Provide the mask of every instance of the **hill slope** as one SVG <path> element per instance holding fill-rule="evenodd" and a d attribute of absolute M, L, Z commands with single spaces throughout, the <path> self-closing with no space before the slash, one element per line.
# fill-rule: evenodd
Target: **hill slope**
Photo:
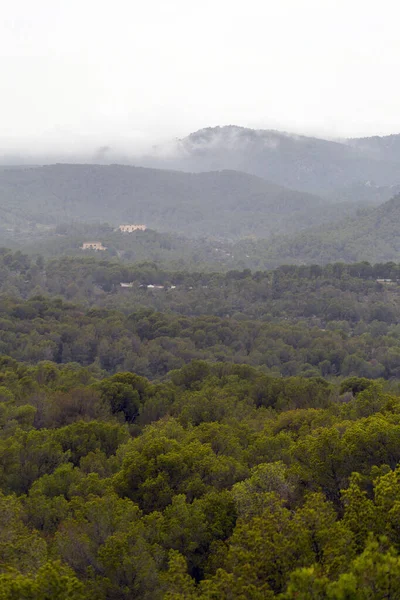
<path fill-rule="evenodd" d="M 366 137 L 360 138 L 353 138 L 348 140 L 348 144 L 375 158 L 381 160 L 386 160 L 400 162 L 400 134 L 395 135 Z"/>
<path fill-rule="evenodd" d="M 378 186 L 388 186 L 400 183 L 400 154 L 398 136 L 390 136 L 391 140 L 385 142 L 385 138 L 370 138 L 339 142 L 269 130 L 255 130 L 234 126 L 226 126 L 202 129 L 175 143 L 166 148 L 159 148 L 159 155 L 146 158 L 149 164 L 191 171 L 205 171 L 213 169 L 235 169 L 259 176 L 278 184 L 315 193 L 334 194 L 337 188 L 374 181 Z"/>
<path fill-rule="evenodd" d="M 258 256 L 259 266 L 289 263 L 301 264 L 324 263 L 340 261 L 345 262 L 355 262 L 364 261 L 375 262 L 400 261 L 400 194 L 384 204 L 372 210 L 362 213 L 358 216 L 329 226 L 325 225 L 318 228 L 314 228 L 289 238 L 271 241 L 247 242 L 240 242 L 235 250 L 236 254 L 248 254 L 251 260 Z"/>
<path fill-rule="evenodd" d="M 194 236 L 241 237 L 248 235 L 266 237 L 273 233 L 291 233 L 340 215 L 340 211 L 317 196 L 285 188 L 248 174 L 232 171 L 213 172 L 196 174 L 116 165 L 72 165 L 61 164 L 25 169 L 0 169 L 0 217 L 3 228 L 26 227 L 28 223 L 50 225 L 71 221 L 100 222 L 106 221 L 115 226 L 122 223 L 143 223 L 154 229 Z"/>

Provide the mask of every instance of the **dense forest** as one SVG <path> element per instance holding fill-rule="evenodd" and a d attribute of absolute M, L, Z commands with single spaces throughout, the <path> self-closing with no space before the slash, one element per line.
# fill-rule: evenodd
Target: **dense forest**
<path fill-rule="evenodd" d="M 249 364 L 275 375 L 333 376 L 359 376 L 388 379 L 399 376 L 400 336 L 400 266 L 393 263 L 372 266 L 368 263 L 303 267 L 285 266 L 269 272 L 229 271 L 225 274 L 161 270 L 153 263 L 124 264 L 93 258 L 64 258 L 47 261 L 4 250 L 0 255 L 2 284 L 0 288 L 1 352 L 22 361 L 50 360 L 60 364 L 74 361 L 107 374 L 129 369 L 152 379 L 166 376 L 168 372 L 196 359 Z"/>
<path fill-rule="evenodd" d="M 200 269 L 190 270 L 150 261 L 132 262 L 96 255 L 48 258 L 0 249 L 0 600 L 142 600 L 353 599 L 396 598 L 400 596 L 400 540 L 398 532 L 400 433 L 400 263 L 340 263 L 305 266 L 287 265 L 268 271 Z"/>
<path fill-rule="evenodd" d="M 0 127 L 0 600 L 400 600 L 400 86 L 395 68 L 400 48 L 398 3 L 266 1 L 220 2 L 38 1 L 3 2 L 0 23 L 2 121 Z"/>
<path fill-rule="evenodd" d="M 395 390 L 362 378 L 351 378 L 334 385 L 320 378 L 273 378 L 247 366 L 213 365 L 198 361 L 170 373 L 167 382 L 156 384 L 126 371 L 101 379 L 76 363 L 59 366 L 45 360 L 32 367 L 3 356 L 0 366 L 1 396 L 0 476 L 1 492 L 0 598 L 26 598 L 118 600 L 136 598 L 180 600 L 298 598 L 396 598 L 400 592 L 398 516 L 400 441 L 400 399 Z"/>

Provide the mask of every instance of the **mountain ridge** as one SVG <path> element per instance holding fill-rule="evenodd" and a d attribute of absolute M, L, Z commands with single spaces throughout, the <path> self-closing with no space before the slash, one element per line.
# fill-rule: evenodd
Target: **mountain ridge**
<path fill-rule="evenodd" d="M 146 152 L 135 147 L 135 142 L 105 140 L 101 146 L 86 147 L 71 154 L 66 150 L 54 155 L 21 156 L 14 159 L 15 164 L 52 164 L 56 163 L 119 164 L 188 172 L 203 172 L 225 170 L 241 171 L 290 188 L 326 196 L 334 200 L 341 199 L 341 190 L 366 185 L 370 182 L 384 190 L 384 201 L 390 198 L 390 186 L 400 185 L 400 134 L 338 139 L 280 131 L 276 129 L 256 129 L 235 125 L 205 127 L 180 138 L 176 138 L 154 146 Z M 3 151 L 3 162 L 10 164 L 10 157 L 6 160 L 7 152 Z M 374 202 L 375 194 L 371 193 L 369 201 Z"/>
<path fill-rule="evenodd" d="M 400 184 L 400 135 L 395 134 L 388 150 L 384 138 L 357 138 L 345 140 L 333 140 L 284 132 L 276 130 L 258 130 L 233 125 L 203 128 L 163 147 L 156 147 L 153 154 L 142 159 L 143 164 L 160 168 L 172 168 L 180 170 L 196 172 L 229 168 L 253 174 L 284 186 L 319 194 L 334 196 L 338 188 L 374 181 L 378 186 L 388 186 Z M 390 153 L 390 146 L 394 148 L 392 157 Z"/>

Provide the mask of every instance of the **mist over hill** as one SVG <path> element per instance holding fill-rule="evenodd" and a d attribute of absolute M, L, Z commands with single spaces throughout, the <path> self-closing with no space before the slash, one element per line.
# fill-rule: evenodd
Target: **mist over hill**
<path fill-rule="evenodd" d="M 144 159 L 146 164 L 160 167 L 164 166 L 189 171 L 204 171 L 216 169 L 235 169 L 259 176 L 284 186 L 320 194 L 336 195 L 338 189 L 349 186 L 360 185 L 389 187 L 400 183 L 400 135 L 335 141 L 271 130 L 257 130 L 234 126 L 205 128 L 163 147 L 156 148 L 152 155 Z M 392 195 L 388 189 L 386 200 Z"/>
<path fill-rule="evenodd" d="M 21 165 L 0 168 L 0 243 L 12 247 L 50 248 L 58 245 L 56 227 L 62 224 L 108 224 L 112 229 L 123 223 L 143 223 L 150 229 L 163 233 L 206 240 L 205 253 L 209 254 L 215 240 L 236 244 L 234 255 L 239 258 L 239 266 L 273 266 L 287 262 L 327 262 L 331 260 L 396 260 L 398 256 L 397 228 L 400 223 L 396 209 L 400 187 L 400 135 L 332 141 L 282 132 L 227 126 L 202 129 L 185 138 L 152 149 L 152 153 L 135 159 L 140 166 L 125 164 L 54 164 L 43 166 Z M 92 158 L 106 163 L 117 155 L 117 148 L 105 146 L 108 151 L 94 153 Z M 60 247 L 69 252 L 79 247 L 82 241 L 75 233 L 72 240 L 64 239 Z M 132 256 L 133 247 L 116 241 L 109 245 Z M 149 255 L 157 257 L 163 245 L 172 243 L 157 240 Z M 176 253 L 182 256 L 186 241 L 178 240 Z M 131 162 L 134 157 L 118 155 L 122 162 Z M 196 244 L 187 254 L 194 257 L 199 249 Z M 153 243 L 146 238 L 147 249 Z"/>
<path fill-rule="evenodd" d="M 58 143 L 57 150 L 43 149 L 39 152 L 11 153 L 6 148 L 0 149 L 0 164 L 18 164 L 23 165 L 64 163 L 121 164 L 198 173 L 219 170 L 235 170 L 258 176 L 276 184 L 320 195 L 330 196 L 334 200 L 345 200 L 374 202 L 387 200 L 394 195 L 393 186 L 400 185 L 400 134 L 395 135 L 333 140 L 273 130 L 253 129 L 233 125 L 203 128 L 183 138 L 160 143 L 145 151 L 141 140 L 133 141 L 104 139 L 102 143 L 86 140 L 84 146 L 62 149 L 62 144 Z"/>
<path fill-rule="evenodd" d="M 393 134 L 393 135 L 356 138 L 348 139 L 348 144 L 375 158 L 379 160 L 386 160 L 400 162 L 400 134 Z"/>

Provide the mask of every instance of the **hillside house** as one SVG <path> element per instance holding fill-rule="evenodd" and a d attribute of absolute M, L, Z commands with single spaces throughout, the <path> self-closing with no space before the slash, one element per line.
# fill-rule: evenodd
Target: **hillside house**
<path fill-rule="evenodd" d="M 122 232 L 127 233 L 131 233 L 135 231 L 144 231 L 148 228 L 145 225 L 141 224 L 129 224 L 127 225 L 120 225 L 118 229 Z"/>
<path fill-rule="evenodd" d="M 82 250 L 86 250 L 105 251 L 107 248 L 103 246 L 102 242 L 94 241 L 96 242 L 84 242 L 81 248 Z"/>

